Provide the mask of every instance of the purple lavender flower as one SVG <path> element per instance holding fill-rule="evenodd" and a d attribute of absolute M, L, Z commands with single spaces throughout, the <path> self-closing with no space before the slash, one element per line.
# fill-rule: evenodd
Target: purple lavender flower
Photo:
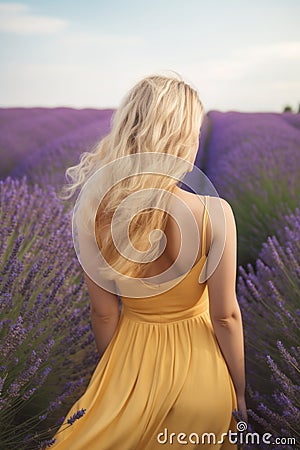
<path fill-rule="evenodd" d="M 0 182 L 0 197 L 3 204 L 8 205 L 13 215 L 5 214 L 6 208 L 0 208 L 0 218 L 1 222 L 0 239 L 1 270 L 0 289 L 2 295 L 0 325 L 0 380 L 2 389 L 0 399 L 0 419 L 2 426 L 0 432 L 0 441 L 4 448 L 21 448 L 29 422 L 33 436 L 31 444 L 37 440 L 51 439 L 52 427 L 57 428 L 57 421 L 83 392 L 99 358 L 95 346 L 90 321 L 88 292 L 85 288 L 82 270 L 74 254 L 70 219 L 53 188 L 49 185 L 46 202 L 44 191 L 37 185 L 29 188 L 25 177 L 21 180 L 9 178 Z M 45 425 L 41 430 L 41 419 Z"/>
<path fill-rule="evenodd" d="M 256 423 L 261 433 L 269 431 L 275 436 L 294 437 L 299 440 L 300 420 L 299 402 L 300 388 L 299 337 L 300 317 L 297 313 L 299 306 L 300 278 L 298 270 L 300 262 L 299 232 L 300 228 L 300 210 L 296 209 L 294 214 L 284 217 L 281 221 L 284 225 L 280 227 L 280 221 L 277 228 L 278 239 L 274 236 L 269 238 L 263 246 L 256 264 L 256 272 L 252 266 L 248 265 L 248 271 L 241 267 L 237 290 L 238 298 L 242 312 L 244 325 L 249 398 L 250 408 L 254 412 L 249 413 Z M 255 391 L 250 387 L 255 385 Z"/>
<path fill-rule="evenodd" d="M 72 425 L 75 421 L 79 419 L 85 414 L 86 410 L 87 409 L 82 408 L 82 409 L 73 414 L 67 421 L 68 424 Z"/>
<path fill-rule="evenodd" d="M 109 131 L 111 118 L 113 110 L 104 110 L 100 111 L 94 111 L 92 120 L 82 123 L 74 129 L 74 128 L 47 141 L 34 151 L 27 154 L 10 172 L 10 176 L 20 178 L 26 174 L 27 180 L 30 185 L 38 184 L 43 188 L 48 185 L 59 186 L 65 182 L 64 176 L 66 167 L 73 165 L 79 160 L 80 154 L 86 151 L 91 150 L 93 145 L 103 137 Z"/>
<path fill-rule="evenodd" d="M 55 444 L 56 440 L 55 438 L 50 438 L 52 439 L 45 440 L 41 442 L 39 448 L 42 449 L 46 449 L 44 448 L 49 447 Z"/>
<path fill-rule="evenodd" d="M 55 142 L 61 139 L 68 138 L 72 139 L 73 134 L 80 138 L 80 129 L 82 130 L 82 134 L 88 136 L 84 131 L 86 127 L 91 127 L 92 139 L 98 126 L 99 133 L 106 124 L 105 120 L 111 116 L 112 110 L 83 109 L 79 110 L 68 108 L 9 108 L 0 110 L 0 118 L 1 124 L 0 133 L 1 151 L 0 149 L 1 163 L 1 167 L 0 178 L 7 176 L 16 165 L 26 159 L 28 154 L 37 154 L 41 148 L 47 145 L 51 148 L 52 142 L 55 147 Z M 72 149 L 77 147 L 71 146 Z"/>
<path fill-rule="evenodd" d="M 263 242 L 270 236 L 276 233 L 277 221 L 281 219 L 283 214 L 291 214 L 300 202 L 300 130 L 286 114 L 266 113 L 247 113 L 210 111 L 207 116 L 210 121 L 211 132 L 207 143 L 199 150 L 201 154 L 198 158 L 199 167 L 204 171 L 214 184 L 220 196 L 228 200 L 233 207 L 238 227 L 238 258 L 239 264 L 244 265 L 250 262 L 254 264 Z"/>

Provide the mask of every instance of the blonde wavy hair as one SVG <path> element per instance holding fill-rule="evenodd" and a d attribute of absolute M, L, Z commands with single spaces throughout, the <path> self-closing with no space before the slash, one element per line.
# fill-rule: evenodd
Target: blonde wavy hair
<path fill-rule="evenodd" d="M 90 152 L 85 152 L 81 155 L 79 164 L 68 168 L 65 175 L 70 184 L 64 185 L 59 196 L 63 199 L 68 199 L 100 168 L 111 162 L 128 155 L 135 155 L 151 152 L 158 159 L 160 153 L 176 156 L 176 165 L 170 163 L 170 167 L 164 168 L 168 176 L 157 173 L 142 173 L 136 176 L 128 176 L 120 180 L 106 192 L 94 218 L 95 234 L 98 246 L 106 262 L 118 273 L 134 278 L 144 276 L 147 271 L 149 260 L 143 260 L 143 255 L 151 246 L 149 238 L 153 230 L 164 231 L 168 215 L 167 211 L 168 194 L 172 194 L 178 181 L 188 171 L 185 162 L 193 163 L 193 157 L 199 145 L 199 135 L 203 117 L 203 107 L 196 90 L 180 78 L 157 75 L 152 75 L 141 80 L 129 91 L 112 117 L 111 130 Z M 129 230 L 130 242 L 121 254 L 115 245 L 111 232 L 111 223 L 114 214 L 123 200 L 133 193 L 139 193 L 140 211 L 131 218 Z M 126 237 L 127 231 L 127 224 L 120 215 L 116 234 Z M 135 261 L 129 257 L 131 246 L 141 252 L 140 261 Z M 153 261 L 160 245 L 158 241 L 156 251 L 153 245 Z M 149 188 L 158 189 L 149 195 Z M 112 168 L 111 178 L 116 177 Z M 153 195 L 156 199 L 153 208 Z"/>

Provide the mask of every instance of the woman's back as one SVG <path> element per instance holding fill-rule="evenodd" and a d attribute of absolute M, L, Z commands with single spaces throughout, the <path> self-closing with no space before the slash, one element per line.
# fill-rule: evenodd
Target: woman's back
<path fill-rule="evenodd" d="M 176 187 L 172 196 L 173 201 L 175 196 L 182 200 L 190 211 L 197 228 L 197 233 L 193 232 L 194 228 L 190 226 L 191 216 L 187 217 L 186 211 L 186 207 L 182 207 L 181 202 L 172 202 L 172 214 L 168 214 L 167 222 L 164 231 L 166 238 L 166 245 L 164 250 L 160 256 L 147 267 L 147 274 L 142 278 L 154 277 L 169 269 L 167 281 L 187 273 L 194 266 L 198 263 L 203 253 L 207 255 L 209 250 L 211 238 L 211 227 L 209 221 L 205 222 L 205 230 L 203 229 L 205 206 L 205 196 L 199 196 L 188 192 Z M 177 221 L 180 216 L 181 222 L 179 229 Z M 205 249 L 202 248 L 204 234 L 206 238 L 204 243 Z M 181 245 L 184 237 L 184 247 Z M 180 259 L 176 259 L 180 255 Z"/>

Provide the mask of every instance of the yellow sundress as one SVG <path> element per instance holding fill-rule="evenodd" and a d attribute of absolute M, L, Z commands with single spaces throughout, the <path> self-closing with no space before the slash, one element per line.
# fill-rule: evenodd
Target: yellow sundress
<path fill-rule="evenodd" d="M 233 383 L 216 338 L 209 315 L 209 300 L 207 283 L 199 284 L 198 279 L 205 262 L 207 208 L 205 207 L 202 232 L 202 255 L 200 259 L 180 282 L 166 292 L 148 298 L 136 298 L 122 297 L 122 309 L 117 328 L 111 341 L 96 367 L 86 391 L 67 413 L 66 419 L 82 408 L 86 409 L 85 414 L 71 426 L 67 428 L 63 425 L 55 436 L 56 442 L 51 448 L 59 450 L 143 450 L 174 449 L 237 449 L 236 445 L 229 443 L 228 430 L 236 431 L 236 422 L 231 413 L 237 406 Z"/>

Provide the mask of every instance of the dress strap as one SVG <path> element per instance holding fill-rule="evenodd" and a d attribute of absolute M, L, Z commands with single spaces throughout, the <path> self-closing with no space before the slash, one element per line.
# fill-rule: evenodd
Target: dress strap
<path fill-rule="evenodd" d="M 204 196 L 204 211 L 203 215 L 202 232 L 202 239 L 201 244 L 202 242 L 201 257 L 202 257 L 205 255 L 206 251 L 206 234 L 207 224 L 208 210 L 209 196 L 205 195 L 207 196 Z"/>

